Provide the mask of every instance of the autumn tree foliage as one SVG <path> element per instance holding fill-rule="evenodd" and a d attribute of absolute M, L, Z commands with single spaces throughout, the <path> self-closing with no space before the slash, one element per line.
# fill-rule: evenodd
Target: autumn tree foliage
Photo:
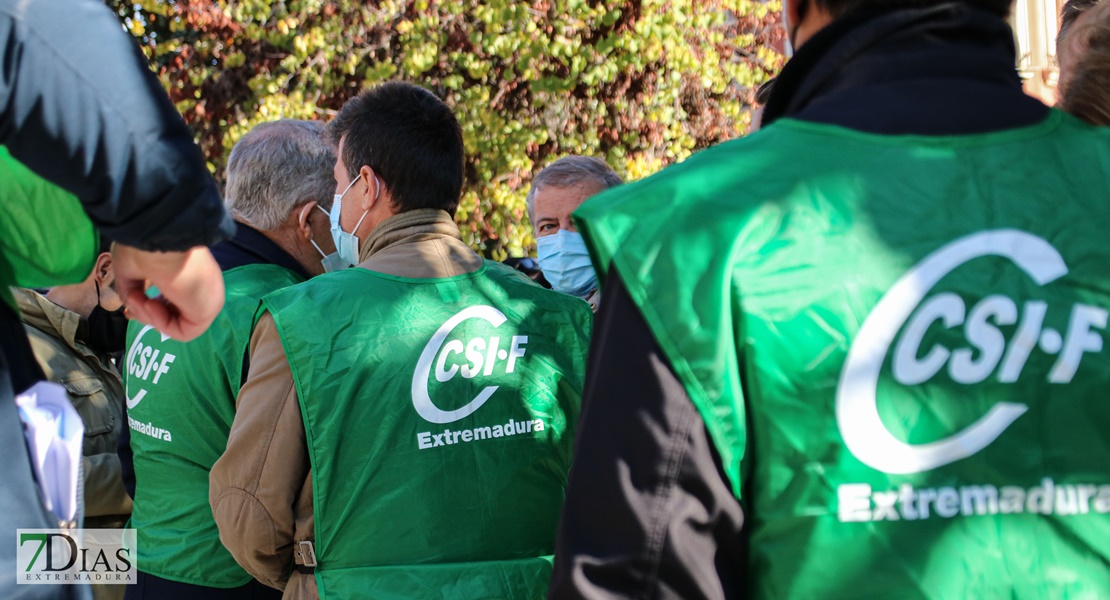
<path fill-rule="evenodd" d="M 467 154 L 466 185 L 457 218 L 467 242 L 495 257 L 526 252 L 533 243 L 523 201 L 533 175 L 560 156 L 573 153 L 601 156 L 628 180 L 642 177 L 701 148 L 741 135 L 749 127 L 749 107 L 755 88 L 781 66 L 782 58 L 770 48 L 782 35 L 777 25 L 778 0 L 763 3 L 746 0 L 442 0 L 385 0 L 371 3 L 345 0 L 107 0 L 137 39 L 170 95 L 193 130 L 218 179 L 232 145 L 255 124 L 283 117 L 327 120 L 352 96 L 371 83 L 402 78 L 432 90 L 452 106 L 463 127 Z"/>

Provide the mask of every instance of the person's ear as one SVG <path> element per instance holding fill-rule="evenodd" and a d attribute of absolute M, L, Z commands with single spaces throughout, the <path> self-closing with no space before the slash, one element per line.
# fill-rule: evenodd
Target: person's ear
<path fill-rule="evenodd" d="M 93 274 L 97 283 L 102 289 L 106 287 L 111 286 L 114 282 L 114 274 L 112 270 L 112 255 L 108 252 L 104 252 L 98 255 L 94 267 Z"/>
<path fill-rule="evenodd" d="M 827 6 L 818 0 L 783 0 L 787 3 L 785 9 L 789 27 L 788 35 L 792 46 L 796 52 L 815 35 L 834 21 L 834 17 Z"/>
<path fill-rule="evenodd" d="M 381 181 L 372 168 L 367 165 L 363 165 L 359 171 L 359 176 L 363 178 L 367 185 L 359 196 L 360 200 L 360 207 L 364 210 L 369 210 L 375 206 L 381 195 Z"/>
<path fill-rule="evenodd" d="M 809 0 L 783 0 L 783 6 L 786 19 L 786 34 L 792 45 L 794 42 L 793 38 L 796 30 L 804 18 Z"/>
<path fill-rule="evenodd" d="M 306 241 L 313 239 L 313 231 L 311 225 L 311 219 L 313 215 L 317 210 L 318 202 L 314 200 L 311 200 L 302 205 L 300 208 L 294 209 L 296 215 L 295 228 L 296 236 Z"/>

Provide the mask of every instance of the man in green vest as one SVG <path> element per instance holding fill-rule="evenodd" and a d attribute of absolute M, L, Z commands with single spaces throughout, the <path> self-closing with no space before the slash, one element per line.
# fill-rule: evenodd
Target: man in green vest
<path fill-rule="evenodd" d="M 785 0 L 787 30 L 797 52 L 777 77 L 758 133 L 707 150 L 661 173 L 591 199 L 574 215 L 604 282 L 604 294 L 553 577 L 552 598 L 1110 598 L 1110 410 L 1110 345 L 1106 344 L 1110 295 L 1110 251 L 1104 241 L 1110 222 L 1110 130 L 1091 127 L 1024 94 L 1016 72 L 1009 0 Z"/>
<path fill-rule="evenodd" d="M 445 104 L 428 91 L 407 83 L 390 82 L 365 91 L 347 103 L 328 128 L 337 146 L 332 232 L 341 259 L 357 266 L 267 296 L 251 344 L 250 370 L 225 454 L 211 471 L 211 503 L 224 543 L 240 563 L 260 581 L 285 590 L 285 599 L 334 598 L 543 598 L 549 581 L 555 529 L 569 469 L 592 313 L 583 300 L 543 289 L 510 267 L 482 259 L 462 241 L 453 217 L 463 182 L 463 142 L 458 122 Z"/>
<path fill-rule="evenodd" d="M 286 120 L 257 125 L 237 143 L 228 159 L 226 205 L 239 224 L 235 238 L 212 248 L 225 276 L 226 303 L 214 325 L 202 336 L 188 343 L 173 341 L 147 325 L 131 325 L 124 363 L 130 436 L 136 482 L 133 515 L 129 525 L 137 530 L 138 585 L 129 586 L 128 597 L 171 599 L 187 598 L 228 599 L 277 597 L 273 590 L 254 581 L 222 546 L 208 503 L 208 472 L 224 450 L 235 411 L 235 399 L 246 374 L 245 357 L 256 310 L 263 295 L 324 272 L 335 260 L 321 261 L 333 250 L 328 231 L 334 154 L 318 122 Z"/>

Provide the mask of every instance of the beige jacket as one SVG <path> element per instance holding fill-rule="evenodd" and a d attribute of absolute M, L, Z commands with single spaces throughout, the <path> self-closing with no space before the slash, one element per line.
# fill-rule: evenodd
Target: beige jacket
<path fill-rule="evenodd" d="M 237 410 L 224 456 L 214 465 L 210 477 L 210 500 L 222 542 L 246 571 L 265 584 L 283 590 L 285 600 L 318 599 L 314 575 L 293 571 L 294 564 L 304 564 L 296 542 L 314 539 L 312 481 L 304 428 L 291 371 L 271 316 L 265 314 L 255 328 L 250 343 L 250 364 L 248 377 L 237 398 Z M 475 272 L 484 260 L 461 240 L 457 226 L 445 211 L 421 209 L 399 214 L 381 223 L 363 244 L 358 267 L 390 275 L 414 278 L 440 278 Z"/>
<path fill-rule="evenodd" d="M 122 527 L 132 511 L 132 501 L 123 484 L 117 444 L 123 425 L 124 392 L 120 375 L 108 357 L 99 355 L 77 339 L 80 316 L 55 304 L 32 290 L 12 288 L 34 353 L 48 379 L 65 387 L 85 427 L 83 452 L 85 527 Z"/>

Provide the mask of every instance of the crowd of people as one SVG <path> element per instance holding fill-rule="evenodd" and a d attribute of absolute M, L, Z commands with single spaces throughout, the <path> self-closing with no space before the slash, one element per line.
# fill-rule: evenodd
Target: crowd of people
<path fill-rule="evenodd" d="M 794 54 L 773 82 L 760 88 L 754 133 L 707 150 L 644 180 L 626 183 L 599 157 L 565 155 L 537 173 L 525 201 L 539 256 L 506 265 L 485 259 L 462 241 L 454 216 L 464 183 L 463 135 L 450 106 L 416 83 L 392 81 L 361 90 L 327 123 L 287 119 L 257 125 L 232 147 L 222 191 L 211 178 L 187 128 L 113 15 L 97 2 L 1 0 L 0 172 L 8 190 L 0 239 L 0 443 L 11 467 L 0 487 L 0 596 L 7 598 L 188 599 L 289 598 L 1098 598 L 1110 595 L 1110 410 L 1101 394 L 1110 383 L 1105 337 L 1110 313 L 1110 255 L 1100 235 L 1110 223 L 1110 3 L 1068 0 L 1058 38 L 1060 103 L 1053 109 L 1022 92 L 1006 0 L 785 0 L 783 19 Z M 135 530 L 136 580 L 129 585 L 51 586 L 17 584 L 15 531 L 49 527 Z M 46 474 L 29 459 L 20 410 L 44 380 L 61 386 L 83 424 L 80 510 L 64 515 L 39 492 Z"/>

